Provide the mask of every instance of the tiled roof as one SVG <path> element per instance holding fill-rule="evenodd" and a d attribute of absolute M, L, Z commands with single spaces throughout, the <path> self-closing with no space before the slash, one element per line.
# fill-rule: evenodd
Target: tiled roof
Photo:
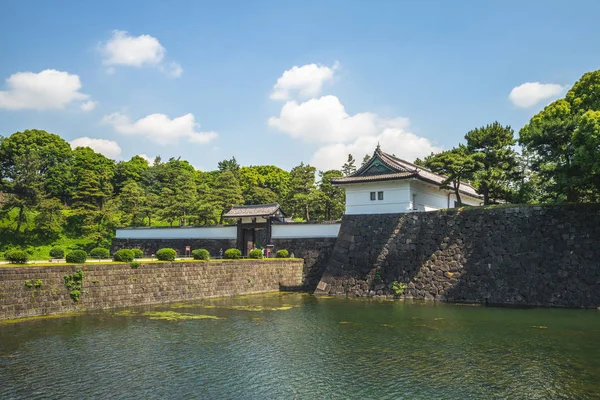
<path fill-rule="evenodd" d="M 445 176 L 434 173 L 428 169 L 409 162 L 383 152 L 382 152 L 378 146 L 372 158 L 352 175 L 342 178 L 332 179 L 332 183 L 337 184 L 344 184 L 379 181 L 386 180 L 400 180 L 413 178 L 439 185 L 447 178 Z M 381 162 L 395 172 L 387 172 L 379 174 L 365 174 L 375 158 L 379 159 Z M 475 197 L 480 197 L 474 187 L 465 182 L 461 182 L 460 188 L 460 192 Z"/>
<path fill-rule="evenodd" d="M 270 204 L 253 205 L 241 206 L 235 206 L 225 214 L 222 216 L 225 218 L 256 217 L 261 216 L 271 216 L 277 213 L 278 210 L 280 210 L 280 205 L 277 203 L 272 203 Z"/>

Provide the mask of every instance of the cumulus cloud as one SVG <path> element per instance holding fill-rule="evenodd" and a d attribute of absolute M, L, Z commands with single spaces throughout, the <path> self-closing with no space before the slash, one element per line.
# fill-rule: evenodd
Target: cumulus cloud
<path fill-rule="evenodd" d="M 520 108 L 527 108 L 535 105 L 541 101 L 547 99 L 561 95 L 566 91 L 567 87 L 559 84 L 549 83 L 544 84 L 539 82 L 527 82 L 513 88 L 509 94 L 509 98 L 514 105 Z"/>
<path fill-rule="evenodd" d="M 69 104 L 73 102 L 88 100 L 89 96 L 80 92 L 82 85 L 79 76 L 66 72 L 48 69 L 38 73 L 28 72 L 17 72 L 6 79 L 6 86 L 8 90 L 4 91 L 0 91 L 0 108 L 15 110 L 22 109 L 34 109 L 38 110 L 57 109 L 63 109 Z"/>
<path fill-rule="evenodd" d="M 86 112 L 91 111 L 95 108 L 98 103 L 94 101 L 90 100 L 86 102 L 81 104 L 80 107 L 81 110 L 86 111 Z"/>
<path fill-rule="evenodd" d="M 149 165 L 153 165 L 154 161 L 154 158 L 152 158 L 145 154 L 138 154 L 138 156 L 144 159 Z"/>
<path fill-rule="evenodd" d="M 394 154 L 409 161 L 441 150 L 424 137 L 420 137 L 407 131 L 409 124 L 408 118 L 384 118 L 374 113 L 366 112 L 349 115 L 336 96 L 324 96 L 301 103 L 290 101 L 283 106 L 279 117 L 273 117 L 268 120 L 269 125 L 291 136 L 305 141 L 325 144 L 316 151 L 310 163 L 322 170 L 334 168 L 338 170 L 346 160 L 348 154 L 353 154 L 357 160 L 361 161 L 365 154 L 371 154 L 379 142 L 385 152 Z"/>
<path fill-rule="evenodd" d="M 342 143 L 327 145 L 320 148 L 314 153 L 310 163 L 319 170 L 338 169 L 347 161 L 347 155 L 351 154 L 357 159 L 358 167 L 366 154 L 371 155 L 379 143 L 382 150 L 386 152 L 411 162 L 417 158 L 426 156 L 433 152 L 438 152 L 443 149 L 434 145 L 427 139 L 406 131 L 400 127 L 389 126 L 385 128 L 378 134 L 374 136 L 365 136 L 357 138 L 354 142 L 346 144 Z"/>
<path fill-rule="evenodd" d="M 211 141 L 218 137 L 218 133 L 213 131 L 204 132 L 197 129 L 201 126 L 195 120 L 194 115 L 190 113 L 173 119 L 164 114 L 155 113 L 142 118 L 134 122 L 126 115 L 119 113 L 114 113 L 103 117 L 102 122 L 111 125 L 118 132 L 127 135 L 141 136 L 162 145 L 176 142 L 180 139 L 184 139 L 190 142 L 203 144 Z"/>
<path fill-rule="evenodd" d="M 70 142 L 71 148 L 84 147 L 89 147 L 98 153 L 102 154 L 108 158 L 117 159 L 121 153 L 121 149 L 117 142 L 104 139 L 97 139 L 86 137 L 82 137 L 73 140 Z"/>
<path fill-rule="evenodd" d="M 292 92 L 296 92 L 305 97 L 310 97 L 319 95 L 324 83 L 333 79 L 334 71 L 340 66 L 337 62 L 331 67 L 314 64 L 308 64 L 300 67 L 295 66 L 290 69 L 285 71 L 273 87 L 273 91 L 270 95 L 271 99 L 280 100 L 286 100 L 290 98 Z"/>
<path fill-rule="evenodd" d="M 108 41 L 100 45 L 100 49 L 103 55 L 103 63 L 107 68 L 108 73 L 115 73 L 115 66 L 127 66 L 140 68 L 146 66 L 155 67 L 159 69 L 169 76 L 178 77 L 182 74 L 183 70 L 178 63 L 172 62 L 168 65 L 164 63 L 166 49 L 162 46 L 157 38 L 144 34 L 136 37 L 130 36 L 128 32 L 119 30 L 115 30 Z"/>

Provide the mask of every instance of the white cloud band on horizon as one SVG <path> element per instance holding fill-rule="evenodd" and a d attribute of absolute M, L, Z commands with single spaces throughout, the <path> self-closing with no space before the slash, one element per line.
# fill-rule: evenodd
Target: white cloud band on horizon
<path fill-rule="evenodd" d="M 98 139 L 86 137 L 80 137 L 82 138 L 77 138 L 69 142 L 72 149 L 79 147 L 88 147 L 110 159 L 117 159 L 121 153 L 121 149 L 117 142 L 104 139 Z"/>
<path fill-rule="evenodd" d="M 47 69 L 38 73 L 30 72 L 17 72 L 6 79 L 7 91 L 0 91 L 0 109 L 18 110 L 25 109 L 43 110 L 56 109 L 63 109 L 72 102 L 83 101 L 87 100 L 90 96 L 80 92 L 82 85 L 78 75 L 52 69 Z"/>
<path fill-rule="evenodd" d="M 126 115 L 117 112 L 103 117 L 102 122 L 113 126 L 116 132 L 127 135 L 140 136 L 159 144 L 164 145 L 178 142 L 180 138 L 190 142 L 203 144 L 208 143 L 218 137 L 218 133 L 213 131 L 204 132 L 196 130 L 201 126 L 195 120 L 194 114 L 189 113 L 173 119 L 166 115 L 157 113 L 151 114 L 134 122 Z"/>
<path fill-rule="evenodd" d="M 510 93 L 509 96 L 510 101 L 517 107 L 522 108 L 526 108 L 531 107 L 539 103 L 540 101 L 556 97 L 562 94 L 566 91 L 567 87 L 559 84 L 534 82 L 527 82 L 513 88 Z"/>

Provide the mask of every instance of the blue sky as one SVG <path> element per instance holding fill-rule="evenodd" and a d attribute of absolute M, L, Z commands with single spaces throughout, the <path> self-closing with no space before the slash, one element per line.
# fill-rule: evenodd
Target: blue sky
<path fill-rule="evenodd" d="M 382 149 L 408 159 L 457 145 L 468 130 L 497 120 L 518 130 L 542 107 L 562 95 L 583 73 L 600 68 L 599 2 L 591 1 L 503 1 L 218 1 L 131 1 L 73 2 L 5 1 L 0 5 L 4 17 L 0 29 L 0 135 L 7 136 L 16 131 L 35 128 L 57 133 L 75 145 L 84 143 L 119 161 L 137 154 L 167 158 L 181 156 L 199 169 L 213 170 L 219 160 L 235 156 L 242 165 L 274 164 L 288 170 L 304 160 L 322 169 L 338 167 L 350 151 L 359 159 L 381 141 Z"/>

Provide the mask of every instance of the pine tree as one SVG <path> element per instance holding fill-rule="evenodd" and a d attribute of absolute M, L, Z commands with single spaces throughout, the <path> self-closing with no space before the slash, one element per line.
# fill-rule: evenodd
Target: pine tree
<path fill-rule="evenodd" d="M 348 154 L 348 158 L 346 163 L 343 164 L 342 168 L 342 172 L 344 176 L 348 176 L 356 172 L 355 160 L 352 154 Z"/>

